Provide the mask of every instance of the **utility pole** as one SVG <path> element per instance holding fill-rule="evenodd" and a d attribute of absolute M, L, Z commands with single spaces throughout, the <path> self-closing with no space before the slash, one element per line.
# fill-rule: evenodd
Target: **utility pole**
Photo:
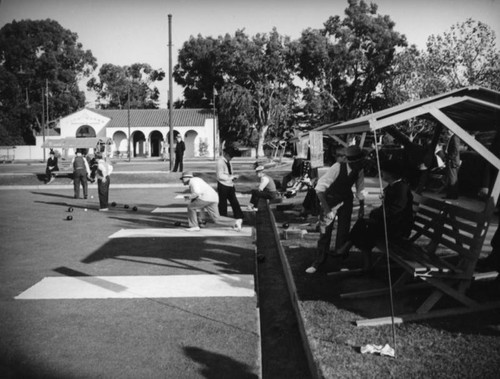
<path fill-rule="evenodd" d="M 131 159 L 131 138 L 130 119 L 130 86 L 128 86 L 127 91 L 127 98 L 128 102 L 127 115 L 128 135 L 128 160 L 130 163 Z"/>
<path fill-rule="evenodd" d="M 172 77 L 172 31 L 171 26 L 172 20 L 172 16 L 170 13 L 168 16 L 169 41 L 168 45 L 169 49 L 169 134 L 170 162 L 169 167 L 170 165 L 170 171 L 172 171 L 174 162 L 174 151 L 173 146 L 174 142 L 174 134 L 172 120 L 173 100 Z"/>

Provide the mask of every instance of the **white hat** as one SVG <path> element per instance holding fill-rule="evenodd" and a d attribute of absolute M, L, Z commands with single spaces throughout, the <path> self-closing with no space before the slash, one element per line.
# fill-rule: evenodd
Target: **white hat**
<path fill-rule="evenodd" d="M 263 171 L 264 170 L 264 166 L 260 165 L 256 167 L 255 170 L 257 172 Z"/>

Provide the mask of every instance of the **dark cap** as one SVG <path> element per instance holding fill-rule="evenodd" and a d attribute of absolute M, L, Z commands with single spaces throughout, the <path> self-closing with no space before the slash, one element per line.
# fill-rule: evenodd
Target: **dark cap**
<path fill-rule="evenodd" d="M 393 159 L 389 160 L 381 161 L 380 166 L 381 171 L 384 171 L 393 175 L 393 176 L 398 177 L 402 176 L 403 172 L 403 167 L 400 161 L 399 161 Z"/>
<path fill-rule="evenodd" d="M 365 156 L 364 151 L 358 146 L 354 145 L 346 148 L 345 154 L 348 162 L 353 162 L 358 161 L 364 159 Z"/>
<path fill-rule="evenodd" d="M 231 146 L 229 147 L 224 148 L 224 153 L 225 153 L 231 157 L 235 157 L 237 154 L 238 150 L 235 148 Z"/>

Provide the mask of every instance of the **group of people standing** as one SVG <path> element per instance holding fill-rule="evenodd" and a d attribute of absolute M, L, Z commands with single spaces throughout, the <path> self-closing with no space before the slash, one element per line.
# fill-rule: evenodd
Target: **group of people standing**
<path fill-rule="evenodd" d="M 107 157 L 104 157 L 101 152 L 96 152 L 93 156 L 89 155 L 84 156 L 82 150 L 78 149 L 75 156 L 72 160 L 70 166 L 73 172 L 73 186 L 75 199 L 80 199 L 80 187 L 83 189 L 83 199 L 88 199 L 88 182 L 94 183 L 97 178 L 98 195 L 100 206 L 98 211 L 108 211 L 110 181 L 110 176 L 113 170 L 113 166 Z M 59 170 L 58 161 L 55 150 L 51 150 L 47 161 L 46 170 L 46 179 L 45 183 L 48 184 L 52 182 L 56 174 Z"/>

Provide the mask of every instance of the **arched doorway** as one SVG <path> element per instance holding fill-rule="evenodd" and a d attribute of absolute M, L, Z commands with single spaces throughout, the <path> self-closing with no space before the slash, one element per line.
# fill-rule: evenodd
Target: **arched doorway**
<path fill-rule="evenodd" d="M 96 137 L 96 133 L 94 129 L 94 128 L 89 125 L 82 125 L 77 129 L 76 134 L 76 138 L 92 138 Z M 82 148 L 80 149 L 76 149 L 80 151 L 81 151 L 83 155 L 89 154 L 88 153 L 89 148 Z"/>
<path fill-rule="evenodd" d="M 161 153 L 163 137 L 160 131 L 153 131 L 150 136 L 150 152 L 151 152 L 150 156 L 153 157 L 159 157 Z"/>
<path fill-rule="evenodd" d="M 195 131 L 191 130 L 186 133 L 184 140 L 186 149 L 185 152 L 185 157 L 190 158 L 197 156 L 196 151 L 197 146 L 196 145 L 196 139 L 198 135 L 199 134 Z"/>
<path fill-rule="evenodd" d="M 128 141 L 127 136 L 124 132 L 120 131 L 114 132 L 113 139 L 115 152 L 114 153 L 116 157 L 126 157 L 128 152 L 128 147 L 127 145 Z"/>
<path fill-rule="evenodd" d="M 76 138 L 91 138 L 96 137 L 96 135 L 95 131 L 92 126 L 87 125 L 83 125 L 79 127 L 76 132 Z"/>
<path fill-rule="evenodd" d="M 132 136 L 133 146 L 132 156 L 134 157 L 141 156 L 145 156 L 146 154 L 146 142 L 145 135 L 140 131 L 135 131 Z"/>

